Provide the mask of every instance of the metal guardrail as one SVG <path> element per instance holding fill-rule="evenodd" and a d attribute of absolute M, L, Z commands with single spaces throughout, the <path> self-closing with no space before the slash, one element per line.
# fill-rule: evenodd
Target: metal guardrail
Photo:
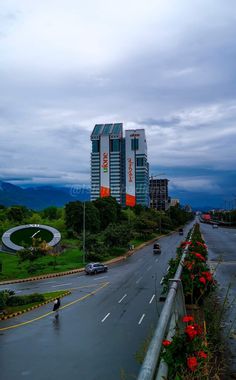
<path fill-rule="evenodd" d="M 168 293 L 153 336 L 140 371 L 137 380 L 159 380 L 167 378 L 168 369 L 165 363 L 161 362 L 159 366 L 159 369 L 157 368 L 162 347 L 163 338 L 171 339 L 175 333 L 175 328 L 178 321 L 181 325 L 181 319 L 186 313 L 184 297 L 182 288 L 181 277 L 184 262 L 188 249 L 187 245 L 184 250 L 174 278 L 170 280 L 170 284 Z M 191 241 L 192 235 L 194 228 L 193 227 L 188 241 Z"/>

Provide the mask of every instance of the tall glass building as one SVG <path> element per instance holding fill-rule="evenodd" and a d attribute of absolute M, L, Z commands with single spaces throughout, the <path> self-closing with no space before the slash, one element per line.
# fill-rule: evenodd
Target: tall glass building
<path fill-rule="evenodd" d="M 136 204 L 140 204 L 144 206 L 149 206 L 149 166 L 147 158 L 147 144 L 144 129 L 139 129 L 135 130 L 126 130 L 125 135 L 125 169 L 126 177 L 125 175 L 126 183 L 126 200 L 125 204 L 132 207 Z"/>
<path fill-rule="evenodd" d="M 116 123 L 114 124 L 96 124 L 91 135 L 92 146 L 91 161 L 91 199 L 92 201 L 100 197 L 113 196 L 123 206 L 133 206 L 136 204 L 141 204 L 145 206 L 149 206 L 149 167 L 147 159 L 147 146 L 144 129 L 136 130 L 127 130 L 125 133 L 125 138 L 123 138 L 123 123 Z"/>

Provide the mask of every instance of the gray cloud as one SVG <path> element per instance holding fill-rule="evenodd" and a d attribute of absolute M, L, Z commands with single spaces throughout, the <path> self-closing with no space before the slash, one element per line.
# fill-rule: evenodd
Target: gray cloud
<path fill-rule="evenodd" d="M 159 167 L 167 170 L 182 168 L 188 173 L 189 181 L 181 180 L 177 185 L 190 190 L 191 185 L 199 184 L 199 177 L 194 181 L 187 168 L 219 170 L 221 177 L 215 177 L 214 187 L 208 186 L 209 193 L 218 187 L 224 172 L 235 168 L 236 74 L 235 70 L 236 48 L 234 37 L 236 33 L 236 8 L 233 0 L 223 3 L 219 0 L 192 1 L 174 0 L 170 3 L 163 1 L 137 2 L 133 0 L 126 2 L 122 0 L 115 6 L 111 3 L 71 0 L 60 0 L 56 10 L 51 2 L 44 0 L 32 6 L 27 0 L 4 2 L 0 15 L 0 50 L 1 62 L 0 79 L 1 83 L 0 104 L 0 176 L 7 179 L 16 178 L 35 183 L 57 182 L 69 184 L 82 182 L 89 183 L 90 144 L 89 135 L 95 123 L 121 121 L 127 127 L 142 127 L 146 129 L 151 168 Z"/>

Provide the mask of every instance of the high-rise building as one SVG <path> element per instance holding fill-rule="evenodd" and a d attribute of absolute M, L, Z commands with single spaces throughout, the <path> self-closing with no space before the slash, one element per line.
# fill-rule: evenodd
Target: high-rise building
<path fill-rule="evenodd" d="M 150 207 L 154 209 L 162 211 L 166 211 L 168 208 L 170 203 L 170 199 L 168 195 L 168 179 L 153 179 L 152 176 L 149 183 L 150 199 Z"/>
<path fill-rule="evenodd" d="M 92 201 L 100 197 L 112 196 L 116 198 L 117 202 L 122 203 L 122 199 L 121 197 L 124 180 L 123 179 L 123 162 L 122 158 L 123 154 L 122 146 L 123 138 L 123 123 L 117 123 L 113 124 L 96 124 L 91 135 L 92 146 L 91 161 L 91 199 Z"/>
<path fill-rule="evenodd" d="M 128 206 L 133 206 L 136 204 L 140 204 L 144 206 L 149 206 L 149 165 L 147 159 L 147 146 L 145 134 L 145 129 L 138 129 L 136 130 L 126 130 L 125 135 L 125 152 L 126 194 L 125 204 Z"/>
<path fill-rule="evenodd" d="M 93 201 L 99 197 L 114 196 L 118 202 L 124 206 L 133 206 L 137 204 L 149 206 L 149 167 L 147 159 L 147 145 L 144 130 L 127 130 L 125 134 L 125 138 L 123 138 L 123 123 L 116 123 L 114 124 L 96 124 L 91 135 L 92 146 L 91 161 L 91 200 Z"/>

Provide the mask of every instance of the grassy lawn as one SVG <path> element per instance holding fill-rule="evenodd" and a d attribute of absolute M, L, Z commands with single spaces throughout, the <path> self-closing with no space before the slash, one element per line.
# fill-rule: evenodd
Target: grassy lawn
<path fill-rule="evenodd" d="M 35 262 L 38 269 L 31 274 L 28 273 L 27 268 L 29 264 L 26 262 L 19 264 L 18 256 L 4 252 L 0 252 L 0 261 L 2 264 L 2 271 L 0 274 L 0 281 L 3 280 L 22 278 L 26 278 L 32 276 L 51 273 L 60 272 L 79 268 L 83 266 L 83 256 L 81 251 L 77 248 L 69 248 L 59 255 L 55 257 L 50 255 L 42 257 Z"/>
<path fill-rule="evenodd" d="M 8 306 L 4 307 L 5 315 L 10 314 L 17 312 L 22 311 L 31 307 L 36 306 L 42 303 L 43 302 L 36 302 L 32 303 L 29 303 L 24 305 L 12 306 Z M 57 291 L 48 293 L 43 293 L 44 297 L 45 297 L 45 301 L 52 300 L 63 295 L 65 292 L 65 290 L 59 290 L 61 291 Z"/>
<path fill-rule="evenodd" d="M 43 242 L 44 240 L 48 242 L 52 240 L 53 236 L 53 234 L 49 231 L 42 229 L 37 228 L 39 227 L 30 227 L 32 228 L 27 228 L 20 230 L 14 232 L 11 236 L 11 241 L 16 244 L 28 247 L 26 246 L 31 246 L 32 244 L 32 236 L 36 235 L 35 236 L 35 238 L 41 238 Z"/>
<path fill-rule="evenodd" d="M 48 255 L 36 260 L 34 264 L 36 269 L 30 274 L 27 269 L 30 263 L 28 262 L 19 263 L 17 255 L 4 252 L 0 252 L 0 263 L 2 263 L 2 272 L 0 272 L 0 281 L 24 278 L 47 274 L 67 271 L 84 267 L 83 260 L 83 253 L 78 247 L 78 240 L 74 239 L 63 239 L 62 244 L 64 250 L 61 254 L 56 256 Z M 107 261 L 114 258 L 124 254 L 128 251 L 128 248 L 115 247 L 110 249 L 108 256 L 104 257 L 104 260 Z M 134 239 L 129 243 L 136 247 L 155 236 L 155 235 L 149 237 L 149 239 Z"/>

